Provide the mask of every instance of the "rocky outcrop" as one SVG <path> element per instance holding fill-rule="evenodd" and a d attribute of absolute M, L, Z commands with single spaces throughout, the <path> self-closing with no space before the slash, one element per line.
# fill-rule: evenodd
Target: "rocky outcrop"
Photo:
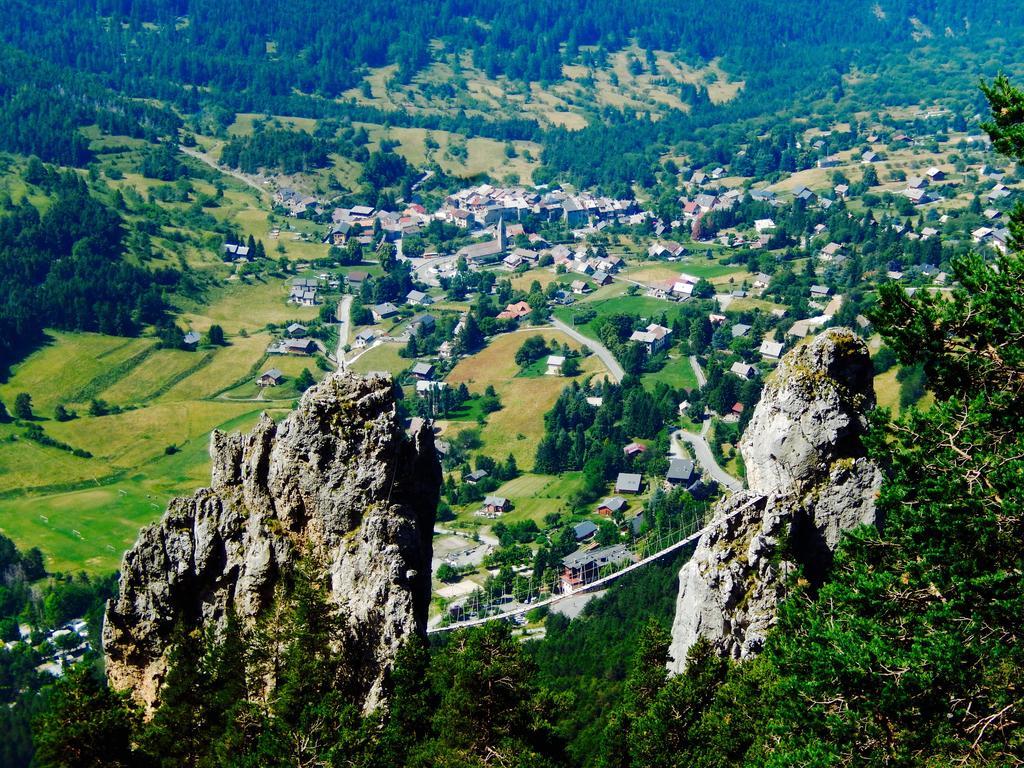
<path fill-rule="evenodd" d="M 749 488 L 718 503 L 712 517 L 713 527 L 700 540 L 692 557 L 680 571 L 678 600 L 672 635 L 670 670 L 682 671 L 688 651 L 698 638 L 706 637 L 721 654 L 738 659 L 760 651 L 766 634 L 775 621 L 777 608 L 797 567 L 811 583 L 821 579 L 843 532 L 860 524 L 876 524 L 875 501 L 882 478 L 878 469 L 867 457 L 862 439 L 867 427 L 865 414 L 874 404 L 871 361 L 864 343 L 846 329 L 831 329 L 786 355 L 768 381 L 740 444 Z"/>
<path fill-rule="evenodd" d="M 186 498 L 172 499 L 162 521 L 143 530 L 122 564 L 119 594 L 109 603 L 103 635 L 108 677 L 114 688 L 128 690 L 150 708 L 157 702 L 166 668 L 167 647 L 175 625 L 222 627 L 231 609 L 244 622 L 253 622 L 268 606 L 282 578 L 301 556 L 317 564 L 346 623 L 345 639 L 361 667 L 351 675 L 362 682 L 363 707 L 371 710 L 381 701 L 383 679 L 401 643 L 413 633 L 424 633 L 430 597 L 431 540 L 441 475 L 429 426 L 408 438 L 396 418 L 394 388 L 390 377 L 334 374 L 304 394 L 297 409 L 277 425 L 265 413 L 250 434 L 211 435 L 212 485 Z"/>

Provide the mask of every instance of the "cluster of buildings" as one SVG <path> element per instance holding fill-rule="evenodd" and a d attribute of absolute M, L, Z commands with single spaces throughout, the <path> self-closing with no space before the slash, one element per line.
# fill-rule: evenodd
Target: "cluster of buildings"
<path fill-rule="evenodd" d="M 77 618 L 70 621 L 58 628 L 47 633 L 42 644 L 37 644 L 37 648 L 46 647 L 44 661 L 35 668 L 37 672 L 58 677 L 62 676 L 64 671 L 80 661 L 92 649 L 88 637 L 88 626 L 85 618 Z M 3 647 L 9 651 L 21 645 L 32 644 L 33 629 L 27 624 L 19 624 L 19 638 L 4 643 Z"/>

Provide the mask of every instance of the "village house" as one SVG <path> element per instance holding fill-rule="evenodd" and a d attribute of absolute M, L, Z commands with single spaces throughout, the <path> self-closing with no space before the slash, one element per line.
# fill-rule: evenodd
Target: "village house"
<path fill-rule="evenodd" d="M 734 362 L 730 368 L 730 372 L 739 377 L 745 380 L 749 380 L 756 375 L 756 369 L 751 365 L 741 362 Z"/>
<path fill-rule="evenodd" d="M 411 375 L 415 378 L 421 380 L 428 380 L 432 378 L 434 373 L 434 367 L 432 364 L 425 362 L 418 362 L 411 368 Z"/>
<path fill-rule="evenodd" d="M 347 284 L 356 289 L 361 288 L 362 284 L 368 279 L 369 273 L 362 270 L 352 270 L 344 277 Z"/>
<path fill-rule="evenodd" d="M 489 473 L 485 470 L 481 469 L 477 469 L 469 473 L 463 478 L 464 482 L 476 485 L 475 484 L 487 477 Z"/>
<path fill-rule="evenodd" d="M 247 259 L 250 253 L 250 249 L 248 246 L 240 244 L 226 244 L 223 246 L 224 252 L 224 260 L 229 261 Z"/>
<path fill-rule="evenodd" d="M 772 219 L 768 218 L 766 219 L 759 219 L 755 220 L 754 225 L 756 232 L 760 234 L 766 232 L 770 231 L 775 229 L 775 223 Z"/>
<path fill-rule="evenodd" d="M 375 322 L 381 322 L 386 319 L 396 316 L 399 311 L 395 305 L 389 302 L 386 302 L 381 304 L 375 305 L 371 308 L 371 313 Z"/>
<path fill-rule="evenodd" d="M 417 380 L 415 387 L 416 394 L 418 398 L 423 399 L 431 395 L 432 393 L 439 392 L 447 388 L 447 382 L 426 380 Z"/>
<path fill-rule="evenodd" d="M 629 504 L 625 498 L 618 496 L 613 496 L 605 499 L 599 504 L 596 510 L 597 514 L 603 517 L 612 517 L 615 513 L 624 511 Z"/>
<path fill-rule="evenodd" d="M 565 361 L 565 357 L 560 355 L 552 355 L 547 358 L 547 364 L 546 375 L 562 376 L 562 368 Z"/>
<path fill-rule="evenodd" d="M 578 542 L 586 541 L 592 538 L 598 530 L 597 525 L 591 521 L 584 521 L 577 524 L 573 527 L 573 531 L 574 539 Z"/>
<path fill-rule="evenodd" d="M 689 486 L 697 477 L 693 460 L 687 459 L 673 458 L 669 460 L 669 467 L 666 474 L 666 482 L 672 486 L 677 486 L 681 485 L 685 487 Z"/>
<path fill-rule="evenodd" d="M 735 323 L 730 330 L 732 338 L 744 338 L 750 331 L 752 326 L 742 323 Z"/>
<path fill-rule="evenodd" d="M 431 314 L 422 314 L 413 318 L 408 327 L 408 334 L 415 336 L 430 335 L 436 327 L 436 319 Z"/>
<path fill-rule="evenodd" d="M 255 380 L 258 387 L 276 386 L 280 384 L 284 378 L 283 373 L 275 367 L 264 372 Z"/>
<path fill-rule="evenodd" d="M 618 544 L 611 546 L 588 551 L 582 550 L 578 551 L 568 556 L 562 560 L 563 570 L 561 581 L 561 586 L 563 593 L 571 593 L 597 580 L 600 576 L 602 568 L 619 565 L 623 563 L 632 562 L 633 558 L 626 546 Z"/>
<path fill-rule="evenodd" d="M 499 515 L 509 510 L 512 506 L 508 498 L 498 496 L 490 495 L 485 497 L 483 504 L 484 510 L 490 514 Z"/>
<path fill-rule="evenodd" d="M 309 355 L 315 353 L 318 349 L 317 344 L 311 339 L 306 338 L 304 339 L 287 339 L 282 342 L 281 347 L 282 352 L 286 354 Z"/>
<path fill-rule="evenodd" d="M 516 303 L 508 305 L 505 310 L 500 313 L 497 317 L 499 319 L 517 319 L 528 316 L 532 309 L 526 301 L 521 301 Z"/>
<path fill-rule="evenodd" d="M 764 359 L 771 360 L 777 360 L 781 358 L 784 347 L 784 343 L 765 339 L 760 346 L 759 352 Z"/>
<path fill-rule="evenodd" d="M 359 332 L 355 337 L 354 342 L 354 347 L 361 348 L 368 346 L 374 342 L 377 337 L 376 332 L 372 329 L 365 329 Z"/>
<path fill-rule="evenodd" d="M 639 493 L 642 486 L 642 474 L 622 472 L 618 474 L 615 485 L 615 490 L 617 494 L 627 493 L 631 494 L 635 494 Z"/>
<path fill-rule="evenodd" d="M 307 334 L 307 329 L 304 325 L 297 323 L 292 323 L 287 327 L 286 332 L 289 337 L 294 338 L 304 338 Z"/>
<path fill-rule="evenodd" d="M 671 337 L 672 333 L 671 329 L 652 323 L 644 331 L 634 331 L 630 337 L 630 341 L 644 344 L 647 348 L 649 353 L 653 355 L 668 347 L 671 343 Z"/>
<path fill-rule="evenodd" d="M 573 293 L 579 295 L 585 295 L 591 291 L 590 285 L 586 281 L 580 280 L 576 280 L 572 282 L 570 287 Z"/>
<path fill-rule="evenodd" d="M 407 303 L 414 306 L 425 306 L 434 303 L 430 296 L 423 292 L 418 290 L 411 290 L 407 293 L 406 300 Z"/>
<path fill-rule="evenodd" d="M 646 446 L 640 443 L 632 442 L 625 446 L 623 449 L 624 454 L 630 458 L 646 451 Z"/>
<path fill-rule="evenodd" d="M 190 330 L 182 337 L 182 345 L 184 349 L 191 351 L 196 349 L 201 339 L 200 334 Z"/>

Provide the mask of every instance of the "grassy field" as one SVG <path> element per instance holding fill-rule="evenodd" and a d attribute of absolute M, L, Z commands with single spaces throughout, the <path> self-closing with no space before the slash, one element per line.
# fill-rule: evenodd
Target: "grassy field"
<path fill-rule="evenodd" d="M 413 365 L 414 361 L 400 356 L 399 352 L 404 346 L 397 343 L 384 343 L 363 353 L 348 367 L 355 372 L 364 374 L 374 371 L 387 371 L 397 376 Z"/>
<path fill-rule="evenodd" d="M 129 471 L 115 476 L 112 482 L 94 481 L 77 488 L 34 495 L 6 494 L 0 500 L 0 530 L 21 546 L 40 546 L 50 569 L 107 572 L 118 567 L 123 552 L 136 538 L 139 528 L 158 519 L 172 496 L 186 494 L 209 483 L 208 437 L 204 432 L 182 444 L 179 452 L 172 455 L 159 454 Z M 251 428 L 258 417 L 258 411 L 250 409 L 213 425 L 227 431 Z M 51 478 L 72 479 L 59 465 L 60 458 L 45 456 Z M 0 446 L 0 468 L 6 452 Z M 68 458 L 85 464 L 98 461 Z M 62 456 L 69 456 L 61 451 L 53 451 Z"/>
<path fill-rule="evenodd" d="M 528 335 L 523 333 L 499 335 L 483 351 L 459 362 L 446 379 L 452 386 L 465 383 L 471 392 L 481 392 L 489 385 L 493 385 L 502 402 L 502 409 L 488 417 L 488 424 L 480 431 L 484 444 L 484 452 L 496 458 L 503 458 L 511 453 L 521 468 L 532 467 L 537 443 L 543 435 L 543 416 L 551 408 L 561 391 L 570 382 L 568 378 L 548 376 L 529 378 L 517 376 L 519 369 L 513 357 Z M 568 343 L 573 349 L 579 347 L 562 333 L 548 329 L 530 330 L 529 335 L 540 335 L 549 340 Z M 595 356 L 583 360 L 581 379 L 587 375 L 606 371 L 603 365 Z"/>
<path fill-rule="evenodd" d="M 555 310 L 554 315 L 567 324 L 573 325 L 573 315 L 584 309 L 593 309 L 597 314 L 595 318 L 584 324 L 576 325 L 576 329 L 585 335 L 596 338 L 596 327 L 602 318 L 615 313 L 627 313 L 649 318 L 652 322 L 663 313 L 673 315 L 679 306 L 670 301 L 644 296 L 627 296 L 623 295 L 607 299 L 595 299 L 582 301 L 570 307 L 562 307 Z"/>
<path fill-rule="evenodd" d="M 559 476 L 531 474 L 525 474 L 502 485 L 495 493 L 510 499 L 514 505 L 513 510 L 502 517 L 502 522 L 513 523 L 532 518 L 542 529 L 544 515 L 553 512 L 569 512 L 568 500 L 570 495 L 582 486 L 582 472 L 566 472 Z"/>
<path fill-rule="evenodd" d="M 657 382 L 663 382 L 675 388 L 684 388 L 691 391 L 697 387 L 696 377 L 687 357 L 680 355 L 669 360 L 661 370 L 653 373 L 644 374 L 643 381 L 646 387 L 652 389 Z"/>

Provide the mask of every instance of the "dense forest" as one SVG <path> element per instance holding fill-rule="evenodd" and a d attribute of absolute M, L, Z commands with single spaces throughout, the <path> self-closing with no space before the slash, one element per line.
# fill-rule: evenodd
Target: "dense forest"
<path fill-rule="evenodd" d="M 152 271 L 133 265 L 124 259 L 124 228 L 119 213 L 90 193 L 84 180 L 75 174 L 49 171 L 38 163 L 31 165 L 29 179 L 45 186 L 53 201 L 43 214 L 26 199 L 0 212 L 0 369 L 8 365 L 17 353 L 41 341 L 44 327 L 135 336 L 144 325 L 161 320 L 166 306 L 161 291 L 177 282 L 177 272 L 167 269 Z"/>

